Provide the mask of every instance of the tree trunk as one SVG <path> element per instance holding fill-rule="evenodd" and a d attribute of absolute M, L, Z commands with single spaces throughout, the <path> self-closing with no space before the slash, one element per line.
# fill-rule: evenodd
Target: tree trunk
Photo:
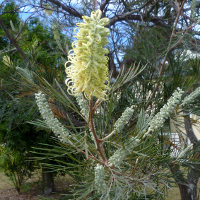
<path fill-rule="evenodd" d="M 181 198 L 181 200 L 198 200 L 197 197 L 197 184 L 193 184 L 189 183 L 188 185 L 178 184 L 180 192 Z"/>
<path fill-rule="evenodd" d="M 43 167 L 42 169 L 42 177 L 43 191 L 45 195 L 47 195 L 51 194 L 54 190 L 54 176 L 52 172 L 50 172 L 46 171 Z"/>
<path fill-rule="evenodd" d="M 188 187 L 187 186 L 182 184 L 178 184 L 181 197 L 181 200 L 192 200 L 190 194 L 188 192 Z"/>
<path fill-rule="evenodd" d="M 181 196 L 181 200 L 198 200 L 197 197 L 197 186 L 199 177 L 199 173 L 198 171 L 194 169 L 190 169 L 187 179 L 184 178 L 183 175 L 180 170 L 180 166 L 176 165 L 172 167 L 171 165 L 170 169 L 171 171 L 174 176 L 174 178 L 179 187 L 180 194 Z"/>
<path fill-rule="evenodd" d="M 200 174 L 198 168 L 198 166 L 194 166 L 190 168 L 187 177 L 187 179 L 182 182 L 179 182 L 181 181 L 177 179 L 176 181 L 178 184 L 181 196 L 181 200 L 198 200 L 197 193 L 197 186 Z M 188 137 L 193 145 L 193 151 L 195 155 L 195 151 L 200 148 L 199 147 L 198 141 L 195 134 L 194 133 L 192 128 L 192 124 L 189 115 L 186 115 L 184 118 L 185 129 Z M 200 159 L 200 157 L 199 152 L 196 152 L 196 158 L 199 159 Z M 182 179 L 183 181 L 183 178 Z"/>

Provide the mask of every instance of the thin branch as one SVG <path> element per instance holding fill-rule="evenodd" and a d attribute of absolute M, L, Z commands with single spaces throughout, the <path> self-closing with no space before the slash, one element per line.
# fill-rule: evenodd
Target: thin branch
<path fill-rule="evenodd" d="M 103 12 L 103 11 L 105 8 L 108 3 L 109 5 L 109 1 L 111 0 L 105 0 L 104 3 L 103 2 L 100 6 L 100 10 Z"/>
<path fill-rule="evenodd" d="M 95 104 L 93 108 L 93 112 L 95 112 L 97 108 L 101 103 L 102 101 L 99 99 L 98 99 Z"/>
<path fill-rule="evenodd" d="M 71 7 L 65 5 L 60 2 L 61 1 L 55 0 L 46 0 L 56 5 L 61 8 L 67 12 L 71 15 L 75 17 L 77 17 L 81 19 L 82 19 L 82 15 L 75 9 Z"/>
<path fill-rule="evenodd" d="M 97 0 L 93 0 L 93 10 L 95 11 L 97 8 Z"/>
<path fill-rule="evenodd" d="M 186 33 L 193 28 L 196 24 L 192 25 L 188 27 L 184 30 L 183 34 L 175 44 L 171 47 L 169 51 L 172 51 L 177 45 L 181 43 Z"/>
<path fill-rule="evenodd" d="M 180 8 L 178 8 L 178 11 L 177 16 L 175 20 L 175 24 L 173 28 L 172 32 L 168 46 L 168 49 L 166 54 L 164 58 L 164 60 L 161 66 L 159 73 L 159 77 L 161 77 L 164 71 L 165 66 L 168 54 L 169 54 L 170 50 L 170 48 L 171 44 L 176 32 L 176 29 L 178 22 L 180 16 L 185 2 L 187 0 L 184 0 L 182 3 Z"/>
<path fill-rule="evenodd" d="M 184 12 L 188 12 L 186 11 L 190 10 L 190 8 L 188 9 L 182 9 L 181 14 L 180 12 L 181 16 L 182 16 L 187 19 L 191 21 L 190 22 L 194 23 L 195 21 L 195 20 L 184 13 Z M 174 9 L 174 11 L 175 9 L 177 13 L 178 12 L 178 8 L 177 7 L 174 3 L 174 1 L 170 1 L 169 3 Z"/>
<path fill-rule="evenodd" d="M 99 153 L 104 162 L 107 163 L 107 160 L 105 156 L 104 155 L 103 150 L 101 146 L 102 141 L 99 139 L 96 133 L 94 126 L 93 118 L 94 110 L 92 103 L 92 101 L 91 99 L 89 105 L 90 109 L 89 122 L 89 126 L 91 130 L 92 133 L 97 145 L 97 150 Z"/>
<path fill-rule="evenodd" d="M 133 13 L 139 13 L 141 10 L 142 9 L 147 6 L 147 5 L 151 3 L 151 1 L 146 2 L 145 4 L 138 8 L 122 14 L 120 15 L 116 15 L 112 18 L 110 20 L 109 26 L 113 25 L 117 22 L 119 21 L 130 20 L 145 21 L 149 21 L 155 23 L 157 25 L 166 27 L 167 25 L 164 23 L 163 22 L 164 19 L 157 17 L 150 17 L 148 13 L 142 14 L 133 15 Z M 156 2 L 157 4 L 157 1 Z M 153 6 L 154 8 L 154 5 Z"/>
<path fill-rule="evenodd" d="M 150 17 L 145 15 L 139 14 L 141 15 L 132 15 L 133 12 L 132 11 L 128 13 L 124 13 L 123 15 L 119 15 L 114 17 L 110 19 L 110 22 L 108 26 L 114 25 L 117 22 L 126 20 L 130 20 L 145 21 L 152 22 L 157 25 L 164 27 L 169 27 L 168 25 L 164 23 L 165 19 L 163 19 L 160 17 Z"/>
<path fill-rule="evenodd" d="M 182 6 L 178 7 L 178 11 L 175 21 L 175 23 L 173 27 L 169 42 L 168 46 L 167 51 L 164 58 L 160 68 L 158 78 L 162 78 L 161 77 L 164 71 L 167 59 L 169 52 L 171 52 L 172 49 L 171 46 L 173 40 L 176 32 L 176 29 L 178 22 L 180 16 L 184 5 L 186 1 L 187 0 L 184 0 L 181 5 Z M 151 101 L 154 97 L 159 87 L 159 84 L 157 83 L 153 92 L 152 93 L 152 94 L 148 100 L 146 107 L 148 107 L 150 105 Z M 173 48 L 177 46 L 180 43 L 175 43 L 177 44 L 173 45 Z M 178 2 L 177 5 L 178 6 Z"/>
<path fill-rule="evenodd" d="M 21 29 L 16 36 L 15 38 L 16 42 L 18 38 L 21 34 L 25 28 L 27 24 L 27 21 L 33 17 L 35 13 L 34 13 L 30 15 L 25 21 L 22 28 Z"/>
<path fill-rule="evenodd" d="M 95 157 L 91 155 L 88 155 L 88 159 L 89 158 L 98 162 L 103 165 L 105 165 L 105 163 Z M 80 152 L 86 156 L 86 153 L 83 151 Z"/>
<path fill-rule="evenodd" d="M 1 17 L 0 15 L 0 25 L 4 31 L 7 37 L 10 41 L 16 48 L 20 55 L 26 60 L 28 60 L 28 58 L 21 48 L 19 46 L 17 42 L 10 34 L 7 28 L 4 23 L 2 18 Z"/>

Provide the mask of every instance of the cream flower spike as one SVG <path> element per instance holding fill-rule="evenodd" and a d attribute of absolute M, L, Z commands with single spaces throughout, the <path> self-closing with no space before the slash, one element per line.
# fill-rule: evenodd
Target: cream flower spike
<path fill-rule="evenodd" d="M 104 48 L 104 47 L 108 42 L 107 36 L 109 35 L 109 29 L 104 27 L 105 25 L 109 23 L 109 18 L 101 18 L 102 12 L 99 10 L 96 11 L 91 13 L 91 17 L 83 16 L 84 23 L 77 23 L 78 28 L 78 32 L 76 35 L 77 41 L 72 43 L 72 49 L 69 53 L 68 57 L 68 61 L 65 65 L 66 69 L 67 78 L 65 82 L 68 87 L 68 92 L 73 95 L 77 95 L 83 92 L 86 98 L 90 100 L 94 96 L 99 99 L 105 99 L 106 95 L 106 91 L 109 89 L 108 82 L 109 84 L 108 75 L 108 57 L 104 55 L 109 53 L 108 49 Z M 67 64 L 70 63 L 70 66 Z"/>

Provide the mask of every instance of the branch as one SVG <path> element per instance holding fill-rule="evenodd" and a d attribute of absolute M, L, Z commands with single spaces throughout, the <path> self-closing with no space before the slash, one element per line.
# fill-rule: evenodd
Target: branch
<path fill-rule="evenodd" d="M 107 160 L 105 156 L 104 155 L 103 150 L 101 146 L 102 141 L 99 139 L 97 135 L 95 130 L 94 125 L 93 119 L 94 109 L 92 105 L 92 100 L 90 100 L 90 105 L 89 103 L 90 109 L 89 122 L 89 126 L 93 135 L 94 138 L 96 142 L 97 147 L 97 151 L 98 151 L 105 164 L 107 163 Z"/>
<path fill-rule="evenodd" d="M 78 11 L 71 7 L 65 5 L 60 2 L 61 1 L 55 0 L 46 0 L 56 5 L 61 8 L 67 12 L 71 15 L 75 17 L 77 17 L 81 19 L 82 19 L 82 16 Z"/>
<path fill-rule="evenodd" d="M 110 19 L 110 22 L 108 26 L 114 25 L 115 23 L 119 21 L 130 20 L 145 21 L 152 22 L 157 25 L 164 27 L 170 27 L 162 21 L 164 21 L 164 19 L 157 17 L 150 17 L 146 15 L 132 15 L 133 12 L 136 12 L 136 10 L 133 11 L 116 16 Z"/>
<path fill-rule="evenodd" d="M 122 14 L 120 15 L 116 15 L 112 18 L 110 20 L 109 26 L 113 25 L 117 22 L 120 21 L 129 20 L 146 21 L 152 22 L 157 25 L 165 27 L 167 27 L 169 26 L 164 23 L 163 22 L 164 19 L 157 17 L 151 17 L 150 18 L 149 13 L 154 7 L 157 2 L 157 1 L 153 4 L 149 12 L 144 14 L 141 14 L 133 15 L 133 13 L 139 13 L 141 10 L 142 9 L 152 2 L 153 1 L 147 1 L 145 4 L 138 8 Z"/>
<path fill-rule="evenodd" d="M 198 141 L 198 140 L 193 130 L 191 121 L 189 115 L 185 115 L 187 116 L 184 116 L 184 122 L 185 128 L 187 135 L 190 140 L 192 144 L 196 144 Z"/>
<path fill-rule="evenodd" d="M 178 7 L 178 12 L 175 20 L 175 24 L 174 24 L 170 38 L 170 40 L 168 46 L 167 51 L 164 58 L 160 68 L 158 78 L 162 78 L 161 77 L 164 71 L 168 55 L 180 42 L 177 42 L 175 45 L 174 44 L 172 49 L 171 45 L 173 40 L 176 32 L 176 29 L 178 22 L 180 16 L 184 5 L 186 0 L 183 0 L 183 1 L 180 7 Z M 157 90 L 158 90 L 159 86 L 159 84 L 157 83 L 154 90 L 147 103 L 146 108 L 150 105 L 151 101 L 155 95 Z M 181 37 L 183 38 L 185 34 Z"/>
<path fill-rule="evenodd" d="M 167 52 L 164 58 L 164 60 L 161 66 L 159 73 L 159 77 L 161 77 L 164 71 L 165 65 L 167 58 L 168 55 L 171 50 L 171 46 L 170 48 L 173 39 L 175 35 L 176 31 L 176 29 L 178 22 L 180 16 L 185 2 L 187 0 L 184 0 L 181 5 L 181 7 L 178 7 L 178 11 L 177 16 L 175 20 L 175 24 L 173 28 L 172 32 L 168 46 Z"/>
<path fill-rule="evenodd" d="M 105 0 L 104 3 L 103 2 L 100 6 L 100 9 L 103 13 L 103 11 L 108 3 L 109 3 L 109 0 Z"/>
<path fill-rule="evenodd" d="M 4 31 L 7 37 L 10 41 L 16 48 L 20 55 L 26 60 L 28 60 L 28 58 L 21 48 L 19 46 L 17 42 L 10 34 L 7 28 L 4 23 L 2 18 L 1 17 L 0 15 L 0 25 Z"/>
<path fill-rule="evenodd" d="M 105 163 L 95 157 L 91 155 L 88 155 L 88 158 L 96 161 L 103 165 L 105 165 Z M 85 152 L 83 151 L 80 152 L 85 155 L 87 157 Z"/>
<path fill-rule="evenodd" d="M 181 14 L 180 12 L 181 16 L 182 16 L 189 20 L 190 20 L 190 22 L 194 23 L 195 21 L 195 20 L 184 13 L 185 12 L 187 12 L 189 10 L 187 9 L 182 9 Z M 174 9 L 174 11 L 175 9 L 177 13 L 178 12 L 178 8 L 177 7 L 174 3 L 174 1 L 170 1 L 169 3 Z M 190 7 L 189 9 L 190 10 Z"/>
<path fill-rule="evenodd" d="M 16 36 L 15 39 L 17 42 L 17 38 L 18 39 L 20 35 L 23 31 L 25 28 L 27 24 L 27 21 L 32 18 L 32 17 L 34 14 L 34 13 L 30 15 L 24 22 L 23 26 Z"/>

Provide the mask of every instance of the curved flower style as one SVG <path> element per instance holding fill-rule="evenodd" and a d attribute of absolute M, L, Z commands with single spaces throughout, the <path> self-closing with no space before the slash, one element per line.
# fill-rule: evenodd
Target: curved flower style
<path fill-rule="evenodd" d="M 108 83 L 108 69 L 107 65 L 108 61 L 108 57 L 104 55 L 108 53 L 108 49 L 103 47 L 108 43 L 107 37 L 109 34 L 109 29 L 104 27 L 105 25 L 109 23 L 109 18 L 101 18 L 102 12 L 99 10 L 91 13 L 91 17 L 83 16 L 84 23 L 78 23 L 79 30 L 75 37 L 78 39 L 72 44 L 73 49 L 69 52 L 68 59 L 69 60 L 66 64 L 66 70 L 67 78 L 65 82 L 68 87 L 68 92 L 73 95 L 77 95 L 83 92 L 87 99 L 91 99 L 92 95 L 100 99 L 104 99 L 106 94 L 106 90 L 109 90 Z M 72 65 L 67 66 L 68 62 Z"/>

